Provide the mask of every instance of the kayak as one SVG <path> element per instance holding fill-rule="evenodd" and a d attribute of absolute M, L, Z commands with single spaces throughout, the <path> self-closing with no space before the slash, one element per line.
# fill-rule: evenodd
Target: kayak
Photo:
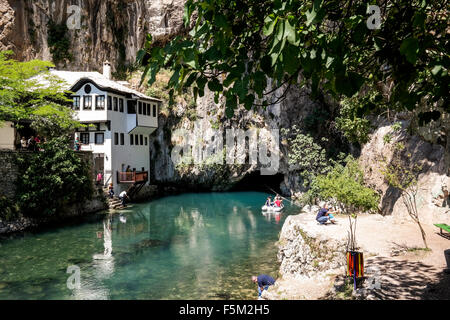
<path fill-rule="evenodd" d="M 278 207 L 268 206 L 264 205 L 262 208 L 262 211 L 277 212 L 281 212 L 283 210 L 284 206 Z"/>

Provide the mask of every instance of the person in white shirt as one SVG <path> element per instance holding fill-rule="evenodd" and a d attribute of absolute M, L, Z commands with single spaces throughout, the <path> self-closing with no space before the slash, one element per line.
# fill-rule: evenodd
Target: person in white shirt
<path fill-rule="evenodd" d="M 125 200 L 128 198 L 127 193 L 126 191 L 122 191 L 119 195 L 119 199 L 121 200 L 121 204 L 124 205 L 125 205 Z"/>

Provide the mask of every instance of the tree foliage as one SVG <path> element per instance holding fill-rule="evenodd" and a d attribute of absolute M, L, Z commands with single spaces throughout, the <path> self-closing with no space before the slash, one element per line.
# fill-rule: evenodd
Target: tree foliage
<path fill-rule="evenodd" d="M 47 70 L 54 65 L 46 61 L 34 60 L 26 62 L 19 62 L 10 58 L 12 52 L 3 50 L 0 54 L 0 122 L 6 120 L 12 121 L 31 120 L 34 127 L 49 138 L 59 136 L 81 126 L 79 122 L 73 119 L 73 110 L 67 105 L 71 102 L 63 88 L 63 84 L 61 80 L 51 75 Z"/>
<path fill-rule="evenodd" d="M 89 167 L 69 146 L 67 138 L 55 138 L 42 145 L 43 151 L 34 153 L 19 154 L 17 159 L 20 170 L 17 182 L 17 202 L 20 206 L 21 212 L 27 215 L 36 216 L 54 215 L 66 205 L 73 204 L 77 202 L 81 203 L 90 198 L 93 193 L 92 179 Z"/>
<path fill-rule="evenodd" d="M 303 187 L 308 190 L 304 194 L 300 202 L 305 203 L 315 203 L 320 196 L 320 189 L 316 180 L 317 176 L 326 174 L 333 169 L 334 165 L 338 163 L 343 163 L 345 157 L 345 153 L 338 154 L 335 160 L 320 143 L 327 143 L 329 139 L 322 137 L 319 141 L 309 134 L 305 132 L 295 125 L 290 129 L 281 129 L 282 138 L 287 141 L 289 171 L 297 173 L 300 177 Z"/>
<path fill-rule="evenodd" d="M 146 67 L 145 74 L 149 76 L 151 85 L 161 67 L 173 71 L 168 83 L 171 96 L 176 91 L 192 85 L 195 96 L 203 96 L 206 87 L 215 93 L 216 104 L 222 94 L 226 99 L 226 114 L 231 117 L 239 104 L 248 109 L 257 106 L 264 106 L 282 100 L 284 95 L 275 96 L 276 89 L 282 87 L 286 89 L 293 85 L 309 86 L 314 96 L 321 89 L 339 98 L 352 97 L 363 89 L 377 90 L 384 104 L 388 104 L 391 108 L 413 110 L 421 102 L 443 104 L 449 97 L 449 67 L 448 9 L 441 0 L 386 0 L 382 1 L 342 0 L 287 0 L 187 0 L 184 18 L 186 32 L 167 43 L 153 42 L 149 35 L 145 47 L 138 53 L 138 62 Z M 379 5 L 381 12 L 381 25 L 379 29 L 370 30 L 367 25 L 370 15 L 367 7 L 372 4 Z M 365 114 L 372 111 L 373 104 L 362 104 L 359 112 Z M 392 85 L 389 95 L 382 94 L 385 87 Z"/>
<path fill-rule="evenodd" d="M 344 165 L 337 163 L 334 167 L 328 174 L 319 176 L 317 178 L 317 183 L 319 187 L 321 195 L 323 199 L 334 199 L 342 205 L 345 211 L 352 213 L 358 210 L 369 211 L 375 211 L 377 210 L 380 198 L 378 194 L 372 189 L 365 186 L 364 181 L 363 173 L 359 166 L 358 162 L 353 157 L 349 156 L 346 160 L 346 164 Z"/>

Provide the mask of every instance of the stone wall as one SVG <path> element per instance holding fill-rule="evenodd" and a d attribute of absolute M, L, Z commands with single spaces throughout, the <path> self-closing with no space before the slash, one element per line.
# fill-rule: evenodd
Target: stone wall
<path fill-rule="evenodd" d="M 15 195 L 16 187 L 16 183 L 18 172 L 18 168 L 15 162 L 15 159 L 18 152 L 14 151 L 6 150 L 0 150 L 0 195 L 8 198 L 9 199 L 13 199 Z"/>
<path fill-rule="evenodd" d="M 22 154 L 33 153 L 28 151 L 20 151 L 0 150 L 0 196 L 4 196 L 13 201 L 16 194 L 16 182 L 18 177 L 19 171 L 18 165 L 15 160 L 18 154 Z M 59 213 L 57 219 L 73 218 L 97 212 L 103 210 L 108 209 L 108 205 L 101 189 L 94 188 L 95 192 L 90 200 L 81 203 L 77 203 L 69 206 Z M 16 232 L 20 232 L 30 228 L 35 228 L 48 223 L 54 222 L 54 219 L 37 219 L 21 216 L 15 221 L 2 221 L 0 218 L 0 234 L 6 234 Z M 92 152 L 77 152 L 77 155 L 82 158 L 85 162 L 89 164 L 91 171 L 92 183 L 93 181 L 93 157 Z"/>

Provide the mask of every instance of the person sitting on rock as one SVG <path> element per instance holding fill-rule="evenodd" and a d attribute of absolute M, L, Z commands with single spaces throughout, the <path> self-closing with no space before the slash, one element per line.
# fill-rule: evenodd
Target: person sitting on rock
<path fill-rule="evenodd" d="M 275 284 L 275 281 L 271 276 L 263 274 L 262 275 L 256 276 L 252 276 L 252 280 L 253 282 L 258 284 L 258 298 L 260 298 L 264 290 L 268 290 L 268 287 Z"/>

